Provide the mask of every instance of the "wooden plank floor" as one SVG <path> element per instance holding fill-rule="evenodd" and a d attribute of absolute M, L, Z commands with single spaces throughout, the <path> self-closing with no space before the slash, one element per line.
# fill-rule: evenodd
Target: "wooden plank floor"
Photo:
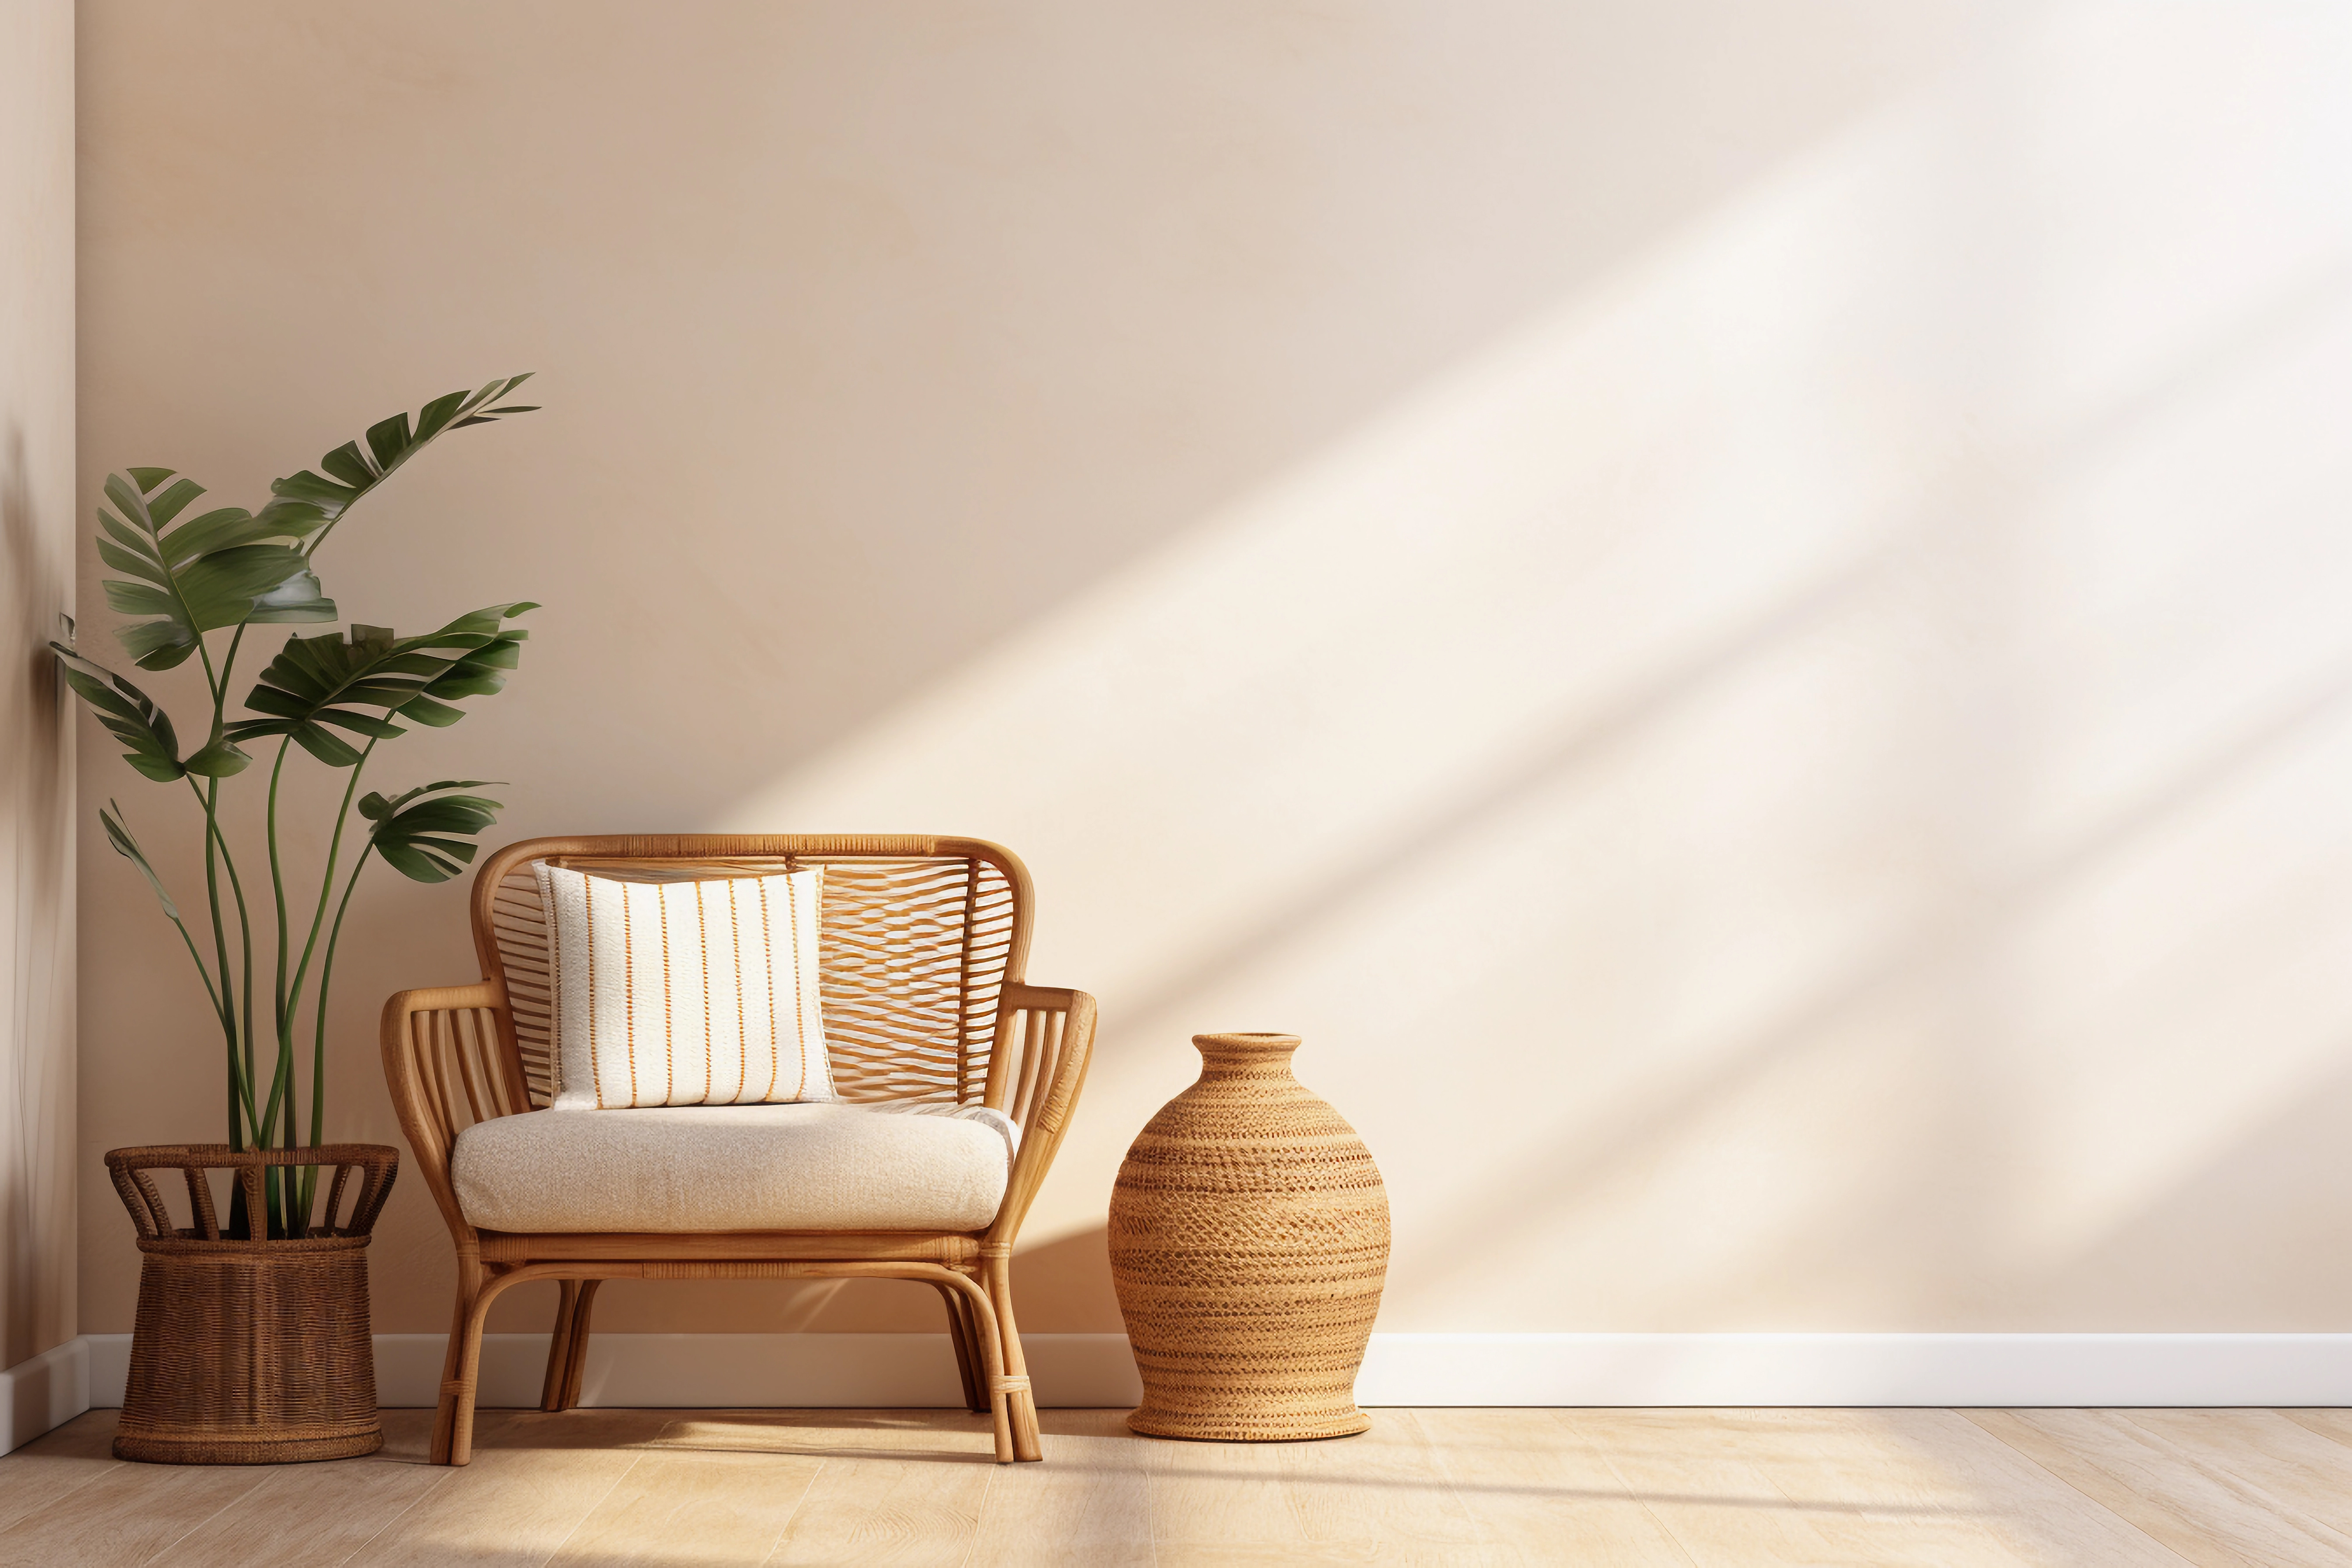
<path fill-rule="evenodd" d="M 1046 1411 L 1044 1466 L 995 1467 L 984 1420 L 957 1412 L 485 1412 L 472 1466 L 454 1471 L 423 1464 L 428 1412 L 387 1412 L 387 1447 L 371 1459 L 304 1467 L 205 1469 L 116 1463 L 108 1454 L 114 1414 L 96 1411 L 0 1460 L 0 1567 L 63 1565 L 606 1564 L 1141 1565 L 1577 1563 L 1601 1568 L 1849 1564 L 1965 1568 L 1994 1564 L 2341 1567 L 2352 1562 L 2352 1414 L 2305 1410 L 1382 1410 L 1368 1436 L 1328 1443 L 1261 1446 L 1152 1442 L 1127 1434 L 1119 1412 Z"/>

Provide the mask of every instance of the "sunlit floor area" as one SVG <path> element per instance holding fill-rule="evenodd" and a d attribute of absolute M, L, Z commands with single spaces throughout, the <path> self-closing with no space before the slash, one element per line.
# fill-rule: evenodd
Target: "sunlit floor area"
<path fill-rule="evenodd" d="M 1385 1410 L 1367 1436 L 1336 1442 L 1260 1446 L 1157 1442 L 1130 1436 L 1118 1411 L 1046 1411 L 1044 1466 L 994 1466 L 984 1419 L 945 1412 L 604 1410 L 485 1414 L 474 1463 L 456 1471 L 424 1463 L 429 1412 L 387 1412 L 387 1447 L 373 1458 L 300 1468 L 196 1468 L 117 1463 L 109 1455 L 114 1413 L 94 1412 L 0 1460 L 0 1563 L 10 1564 L 631 1563 L 1213 1564 L 1312 1563 L 1666 1564 L 2331 1564 L 2352 1563 L 2352 1412 L 2315 1410 Z"/>

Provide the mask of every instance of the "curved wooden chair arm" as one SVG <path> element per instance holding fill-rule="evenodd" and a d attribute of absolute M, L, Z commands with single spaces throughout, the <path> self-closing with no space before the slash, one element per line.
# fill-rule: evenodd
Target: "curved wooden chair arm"
<path fill-rule="evenodd" d="M 449 1181 L 449 1159 L 457 1133 L 470 1124 L 533 1109 L 510 1053 L 500 1043 L 511 1031 L 503 985 L 498 981 L 403 991 L 388 999 L 382 1016 L 382 1057 L 392 1100 L 419 1170 L 460 1244 L 471 1242 L 476 1233 L 461 1213 Z"/>
<path fill-rule="evenodd" d="M 1066 1131 L 1090 1062 L 1097 1011 L 1095 998 L 1083 992 L 1013 984 L 1003 986 L 999 1004 L 998 1034 L 985 1102 L 1003 1110 L 1023 1131 L 1001 1212 L 985 1237 L 988 1244 L 1009 1247 L 1047 1173 Z"/>

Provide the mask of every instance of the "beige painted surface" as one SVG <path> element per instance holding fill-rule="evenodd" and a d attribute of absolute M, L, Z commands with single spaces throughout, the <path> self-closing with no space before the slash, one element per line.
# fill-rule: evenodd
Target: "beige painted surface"
<path fill-rule="evenodd" d="M 72 0 L 0 0 L 0 1368 L 10 1367 L 76 1333 L 73 742 L 47 644 L 74 610 L 74 62 Z"/>
<path fill-rule="evenodd" d="M 1387 1170 L 1397 1229 L 1386 1331 L 2342 1329 L 2352 1079 L 2352 44 L 2330 10 L 2287 5 L 83 5 L 84 499 L 110 464 L 172 462 L 241 499 L 397 405 L 509 370 L 537 369 L 548 412 L 452 439 L 337 535 L 321 566 L 351 614 L 403 628 L 510 596 L 546 601 L 510 692 L 384 754 L 380 782 L 505 778 L 509 833 L 691 828 L 971 832 L 1018 848 L 1042 889 L 1034 978 L 1102 996 L 1102 1056 L 1022 1263 L 1026 1328 L 1115 1328 L 1100 1254 L 1103 1202 L 1133 1130 L 1191 1075 L 1193 1030 L 1297 1029 L 1301 1075 L 1355 1120 Z M 211 1134 L 220 1089 L 193 980 L 126 867 L 87 852 L 85 1193 L 111 1143 Z M 335 1135 L 389 1139 L 372 1029 L 388 990 L 473 976 L 457 889 L 363 889 L 336 984 Z M 600 1321 L 613 1329 L 933 1326 L 928 1298 L 743 1286 L 623 1286 Z M 376 1258 L 381 1329 L 443 1327 L 447 1246 L 415 1187 L 399 1193 Z M 85 1327 L 129 1328 L 134 1273 L 123 1220 L 84 1204 Z M 187 884 L 194 834 L 89 737 L 84 806 L 117 792 Z"/>

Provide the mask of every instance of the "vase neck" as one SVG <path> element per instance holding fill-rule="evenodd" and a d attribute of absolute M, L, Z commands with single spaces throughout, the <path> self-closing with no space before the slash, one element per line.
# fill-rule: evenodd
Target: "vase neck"
<path fill-rule="evenodd" d="M 1292 1076 L 1291 1057 L 1302 1041 L 1297 1036 L 1268 1033 L 1201 1034 L 1192 1037 L 1202 1058 L 1202 1079 L 1264 1078 L 1287 1079 Z"/>

